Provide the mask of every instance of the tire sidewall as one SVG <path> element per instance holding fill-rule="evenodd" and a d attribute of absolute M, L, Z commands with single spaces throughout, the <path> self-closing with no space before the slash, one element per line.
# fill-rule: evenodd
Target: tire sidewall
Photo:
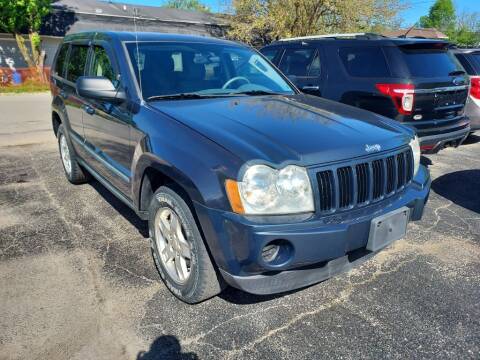
<path fill-rule="evenodd" d="M 182 199 L 170 189 L 163 187 L 153 196 L 149 211 L 149 228 L 152 252 L 156 267 L 163 281 L 172 293 L 180 299 L 188 302 L 198 287 L 200 272 L 198 254 L 199 256 L 199 246 L 198 241 L 203 241 L 201 238 L 195 222 L 188 207 Z M 165 207 L 167 207 L 174 211 L 180 219 L 187 241 L 191 248 L 191 272 L 189 277 L 185 284 L 178 284 L 172 279 L 164 267 L 160 255 L 156 240 L 155 222 L 155 218 L 159 209 Z"/>
<path fill-rule="evenodd" d="M 65 131 L 63 125 L 60 125 L 58 129 L 57 136 L 58 147 L 62 165 L 65 174 L 69 181 L 73 181 L 74 163 L 74 156 L 73 149 L 70 143 L 68 136 L 67 136 Z M 70 160 L 71 164 L 71 170 L 70 174 L 66 171 L 62 156 L 61 147 L 61 142 L 62 135 L 65 139 L 68 147 Z"/>

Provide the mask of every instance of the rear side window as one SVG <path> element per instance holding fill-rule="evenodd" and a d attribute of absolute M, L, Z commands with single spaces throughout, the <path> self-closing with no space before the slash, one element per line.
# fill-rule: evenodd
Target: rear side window
<path fill-rule="evenodd" d="M 344 47 L 339 49 L 339 56 L 348 74 L 355 77 L 390 77 L 390 72 L 387 65 L 384 53 L 380 47 Z"/>
<path fill-rule="evenodd" d="M 471 65 L 463 54 L 455 54 L 455 55 L 457 59 L 461 64 L 464 68 L 468 75 L 475 75 L 475 73 Z"/>
<path fill-rule="evenodd" d="M 313 77 L 320 76 L 321 68 L 321 63 L 319 53 L 317 53 L 313 59 L 311 63 L 309 68 L 308 75 Z"/>
<path fill-rule="evenodd" d="M 281 61 L 280 66 L 280 70 L 287 75 L 291 75 L 299 77 L 303 77 L 308 76 L 310 67 L 314 59 L 315 49 L 313 48 L 306 49 L 302 48 L 303 49 L 287 49 Z"/>
<path fill-rule="evenodd" d="M 267 58 L 272 62 L 278 54 L 279 53 L 279 49 L 266 49 L 261 51 L 263 55 Z"/>
<path fill-rule="evenodd" d="M 112 82 L 116 81 L 114 69 L 113 68 L 109 57 L 106 51 L 103 47 L 98 46 L 94 46 L 93 51 L 93 55 L 92 76 L 105 77 L 112 81 Z"/>
<path fill-rule="evenodd" d="M 428 78 L 448 76 L 450 72 L 461 70 L 462 69 L 455 57 L 450 51 L 440 50 L 411 50 L 403 49 L 402 52 L 406 64 L 412 77 L 423 77 Z"/>
<path fill-rule="evenodd" d="M 58 75 L 59 76 L 63 76 L 65 67 L 65 62 L 69 47 L 69 44 L 63 43 L 65 44 L 62 44 L 57 56 L 56 63 L 55 62 L 54 74 Z"/>
<path fill-rule="evenodd" d="M 471 53 L 467 55 L 466 56 L 473 67 L 475 72 L 476 73 L 472 75 L 480 75 L 480 53 Z"/>
<path fill-rule="evenodd" d="M 80 77 L 84 75 L 87 58 L 88 52 L 88 46 L 80 45 L 72 45 L 70 53 L 69 60 L 67 68 L 67 80 L 74 82 Z"/>

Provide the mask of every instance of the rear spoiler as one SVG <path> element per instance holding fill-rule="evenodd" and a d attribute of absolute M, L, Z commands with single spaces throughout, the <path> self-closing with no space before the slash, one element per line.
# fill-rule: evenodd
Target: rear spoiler
<path fill-rule="evenodd" d="M 451 48 L 451 43 L 442 41 L 436 41 L 432 40 L 434 41 L 429 41 L 415 42 L 404 44 L 398 45 L 401 49 L 409 51 L 436 50 L 447 50 Z"/>

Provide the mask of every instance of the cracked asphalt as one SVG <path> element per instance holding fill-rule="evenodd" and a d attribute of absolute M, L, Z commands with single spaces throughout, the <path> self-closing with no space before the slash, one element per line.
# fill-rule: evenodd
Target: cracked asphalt
<path fill-rule="evenodd" d="M 423 162 L 429 166 L 433 180 L 431 196 L 422 221 L 410 225 L 407 238 L 397 242 L 368 262 L 352 271 L 311 287 L 279 296 L 254 296 L 229 288 L 220 296 L 195 306 L 186 305 L 177 301 L 160 281 L 151 258 L 147 237 L 146 225 L 97 182 L 78 186 L 70 185 L 64 176 L 49 118 L 50 94 L 0 96 L 0 359 L 255 359 L 384 358 L 480 359 L 480 136 L 472 136 L 465 145 L 423 158 Z"/>

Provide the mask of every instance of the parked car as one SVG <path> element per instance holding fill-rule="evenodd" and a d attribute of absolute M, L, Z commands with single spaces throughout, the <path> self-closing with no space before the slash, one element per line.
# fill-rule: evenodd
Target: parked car
<path fill-rule="evenodd" d="M 369 110 L 396 120 L 415 129 L 420 139 L 422 152 L 434 153 L 446 145 L 458 146 L 470 132 L 469 123 L 464 114 L 464 108 L 468 93 L 468 79 L 460 65 L 448 48 L 450 43 L 444 41 L 406 38 L 387 38 L 373 34 L 341 34 L 335 35 L 295 38 L 282 40 L 265 47 L 260 51 L 265 55 L 304 92 Z"/>
<path fill-rule="evenodd" d="M 471 87 L 470 86 L 469 100 L 466 105 L 465 112 L 471 123 L 471 131 L 473 132 L 480 129 L 480 49 L 467 49 L 453 48 L 453 52 L 467 73 L 470 77 Z"/>
<path fill-rule="evenodd" d="M 189 304 L 217 295 L 226 283 L 254 294 L 271 294 L 307 286 L 349 269 L 405 235 L 408 221 L 420 220 L 430 189 L 429 171 L 420 164 L 419 142 L 413 130 L 389 119 L 364 110 L 301 93 L 259 53 L 246 46 L 224 40 L 167 34 L 106 32 L 67 35 L 56 57 L 51 79 L 53 126 L 66 176 L 74 184 L 85 182 L 91 175 L 144 219 L 148 220 L 153 256 L 161 277 L 173 294 Z"/>

